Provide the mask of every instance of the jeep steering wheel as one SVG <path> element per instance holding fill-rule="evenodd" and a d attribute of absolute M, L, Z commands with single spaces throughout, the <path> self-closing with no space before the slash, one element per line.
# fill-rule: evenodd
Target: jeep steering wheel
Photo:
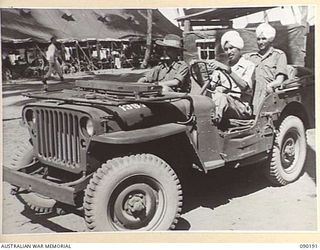
<path fill-rule="evenodd" d="M 193 63 L 192 63 L 190 68 L 190 72 L 191 76 L 196 83 L 201 87 L 200 94 L 201 95 L 203 95 L 205 91 L 209 91 L 210 92 L 215 91 L 216 87 L 220 86 L 226 89 L 226 92 L 231 92 L 232 90 L 232 82 L 229 75 L 224 72 L 225 71 L 219 70 L 226 78 L 227 80 L 227 86 L 222 85 L 220 80 L 219 82 L 219 80 L 215 82 L 211 77 L 211 73 L 212 74 L 208 68 L 208 63 L 204 61 L 197 61 Z"/>

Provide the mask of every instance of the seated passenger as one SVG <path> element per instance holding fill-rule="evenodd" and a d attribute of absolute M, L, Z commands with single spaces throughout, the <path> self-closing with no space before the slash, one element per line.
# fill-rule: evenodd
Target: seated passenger
<path fill-rule="evenodd" d="M 228 64 L 226 65 L 215 60 L 210 60 L 209 67 L 215 69 L 219 69 L 220 71 L 214 71 L 211 77 L 214 78 L 219 78 L 221 82 L 221 86 L 216 87 L 212 95 L 216 108 L 212 118 L 214 123 L 216 124 L 220 123 L 223 117 L 227 119 L 231 118 L 238 119 L 247 119 L 252 115 L 252 111 L 251 107 L 253 74 L 254 74 L 255 65 L 241 56 L 241 50 L 244 46 L 244 43 L 238 32 L 234 31 L 228 31 L 221 37 L 221 45 L 228 57 Z M 222 71 L 229 77 L 229 81 L 227 78 L 221 71 Z M 229 87 L 221 87 L 230 85 Z"/>
<path fill-rule="evenodd" d="M 272 26 L 267 23 L 262 23 L 257 27 L 256 31 L 257 43 L 259 51 L 251 53 L 244 55 L 244 57 L 252 62 L 256 65 L 255 78 L 256 79 L 255 94 L 253 100 L 253 107 L 259 107 L 261 102 L 267 94 L 273 92 L 275 88 L 279 87 L 286 78 L 287 80 L 287 59 L 285 53 L 279 49 L 275 49 L 272 44 L 276 34 L 276 30 Z"/>
<path fill-rule="evenodd" d="M 187 63 L 178 59 L 182 51 L 181 41 L 180 37 L 172 34 L 165 35 L 164 41 L 156 41 L 156 44 L 163 48 L 163 56 L 160 63 L 152 69 L 143 77 L 138 80 L 138 82 L 143 83 L 157 83 L 163 87 L 164 92 L 168 91 L 189 92 L 191 87 L 189 72 L 189 68 Z"/>

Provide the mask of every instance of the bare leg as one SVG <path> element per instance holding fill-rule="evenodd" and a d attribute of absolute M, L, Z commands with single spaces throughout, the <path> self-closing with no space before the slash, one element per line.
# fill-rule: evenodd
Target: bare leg
<path fill-rule="evenodd" d="M 46 92 L 47 90 L 47 80 L 51 75 L 54 69 L 54 62 L 49 62 L 49 69 L 48 71 L 42 80 L 43 84 L 44 84 L 43 88 Z"/>

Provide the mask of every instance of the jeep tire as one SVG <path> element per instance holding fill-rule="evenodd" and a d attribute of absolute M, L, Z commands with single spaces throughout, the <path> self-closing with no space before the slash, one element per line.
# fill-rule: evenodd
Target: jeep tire
<path fill-rule="evenodd" d="M 84 203 L 85 219 L 87 227 L 91 231 L 107 231 L 140 230 L 146 231 L 153 230 L 166 230 L 174 228 L 181 213 L 182 197 L 181 185 L 173 169 L 165 162 L 157 156 L 150 154 L 138 154 L 110 160 L 105 163 L 94 174 L 89 183 L 85 192 Z"/>
<path fill-rule="evenodd" d="M 277 185 L 285 185 L 294 181 L 300 176 L 305 162 L 306 156 L 307 146 L 305 130 L 304 125 L 300 118 L 290 115 L 284 119 L 281 123 L 279 127 L 279 131 L 276 136 L 271 158 L 269 173 L 270 180 Z"/>
<path fill-rule="evenodd" d="M 56 202 L 55 200 L 39 194 L 25 190 L 21 191 L 16 194 L 16 195 L 19 200 L 29 209 L 33 211 L 34 213 L 39 214 L 48 214 L 52 212 Z M 20 144 L 16 152 L 16 153 L 11 162 L 11 168 L 15 169 L 19 169 L 24 166 L 26 166 L 32 163 L 34 157 L 32 145 L 28 141 Z"/>

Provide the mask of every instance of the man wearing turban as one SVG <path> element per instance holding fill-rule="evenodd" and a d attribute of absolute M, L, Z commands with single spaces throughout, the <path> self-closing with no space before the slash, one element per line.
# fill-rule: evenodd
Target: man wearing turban
<path fill-rule="evenodd" d="M 223 118 L 245 119 L 250 117 L 252 113 L 251 107 L 253 74 L 254 74 L 255 65 L 241 56 L 241 50 L 244 46 L 243 40 L 237 31 L 227 31 L 221 38 L 221 46 L 229 59 L 227 65 L 215 60 L 210 60 L 209 64 L 210 68 L 220 70 L 218 71 L 214 71 L 211 77 L 219 79 L 221 82 L 220 86 L 216 87 L 212 95 L 216 108 L 212 118 L 215 124 L 219 124 Z M 231 85 L 229 88 L 221 87 Z"/>
<path fill-rule="evenodd" d="M 273 92 L 275 88 L 279 87 L 286 78 L 287 80 L 287 59 L 285 53 L 279 49 L 275 49 L 272 45 L 274 39 L 276 34 L 276 30 L 272 26 L 267 23 L 262 23 L 257 27 L 256 31 L 257 43 L 259 51 L 245 55 L 246 59 L 252 61 L 256 66 L 255 76 L 256 80 L 255 93 L 253 100 L 253 106 L 257 109 L 261 104 L 265 96 L 269 93 Z"/>

